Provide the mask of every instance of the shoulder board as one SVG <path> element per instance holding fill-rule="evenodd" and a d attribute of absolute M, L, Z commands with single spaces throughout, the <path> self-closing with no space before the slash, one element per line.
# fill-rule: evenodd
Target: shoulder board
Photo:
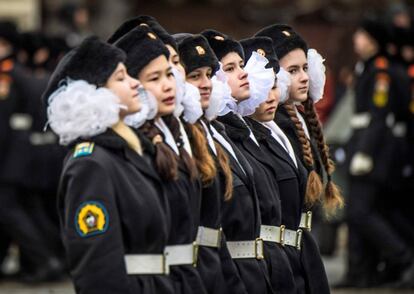
<path fill-rule="evenodd" d="M 73 158 L 88 156 L 92 154 L 94 149 L 95 143 L 91 142 L 83 142 L 78 144 L 77 144 L 75 148 Z"/>
<path fill-rule="evenodd" d="M 4 60 L 4 61 L 0 63 L 0 71 L 3 72 L 9 72 L 13 69 L 14 65 L 14 62 L 12 60 L 8 59 Z"/>
<path fill-rule="evenodd" d="M 412 66 L 409 66 L 408 71 L 408 75 L 410 78 L 414 78 L 414 65 L 410 65 Z"/>
<path fill-rule="evenodd" d="M 375 67 L 379 69 L 387 69 L 389 65 L 389 64 L 388 60 L 384 57 L 377 57 L 375 60 Z"/>

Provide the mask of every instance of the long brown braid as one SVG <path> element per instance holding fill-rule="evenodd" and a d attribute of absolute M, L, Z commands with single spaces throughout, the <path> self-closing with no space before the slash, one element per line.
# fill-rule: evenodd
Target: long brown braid
<path fill-rule="evenodd" d="M 303 158 L 306 166 L 309 171 L 307 182 L 305 200 L 306 205 L 311 206 L 317 202 L 321 200 L 321 196 L 323 189 L 322 181 L 320 177 L 317 173 L 314 168 L 314 160 L 311 148 L 310 142 L 306 136 L 305 132 L 296 112 L 295 107 L 292 103 L 284 103 L 283 105 L 290 117 L 295 126 L 297 135 L 302 147 Z"/>
<path fill-rule="evenodd" d="M 332 180 L 331 177 L 335 169 L 334 163 L 330 157 L 329 148 L 326 143 L 324 137 L 321 126 L 319 118 L 314 106 L 312 99 L 308 98 L 303 104 L 305 111 L 305 118 L 308 123 L 310 127 L 310 132 L 312 137 L 316 140 L 318 151 L 322 161 L 322 163 L 327 174 L 327 183 L 325 188 L 324 207 L 328 214 L 332 213 L 339 207 L 343 207 L 343 199 L 340 190 Z"/>
<path fill-rule="evenodd" d="M 179 150 L 180 155 L 179 155 L 185 167 L 189 173 L 190 175 L 190 179 L 193 180 L 197 179 L 198 175 L 198 171 L 196 165 L 194 161 L 190 155 L 186 150 L 184 147 L 184 142 L 183 142 L 180 128 L 180 124 L 177 118 L 173 115 L 168 115 L 163 117 L 163 120 L 170 130 L 177 144 L 177 146 Z"/>
<path fill-rule="evenodd" d="M 144 125 L 140 127 L 140 130 L 144 136 L 145 136 L 154 144 L 155 150 L 155 167 L 158 173 L 162 179 L 169 180 L 176 180 L 178 176 L 178 165 L 177 158 L 174 153 L 163 141 L 162 133 L 155 125 L 153 120 L 147 121 Z"/>
<path fill-rule="evenodd" d="M 230 162 L 228 156 L 221 146 L 221 145 L 216 142 L 214 142 L 217 153 L 217 158 L 221 168 L 225 176 L 225 187 L 224 200 L 227 201 L 231 199 L 233 194 L 233 178 L 232 171 L 230 166 Z"/>
<path fill-rule="evenodd" d="M 186 126 L 189 132 L 191 132 L 190 141 L 192 147 L 193 155 L 197 168 L 200 174 L 201 180 L 204 187 L 212 183 L 217 173 L 216 165 L 213 158 L 208 149 L 208 144 L 205 133 L 204 129 L 200 122 L 196 122 L 195 124 L 187 124 Z"/>

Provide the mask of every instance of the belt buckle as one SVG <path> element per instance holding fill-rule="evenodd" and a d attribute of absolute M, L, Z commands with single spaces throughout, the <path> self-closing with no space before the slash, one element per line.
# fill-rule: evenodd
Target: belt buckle
<path fill-rule="evenodd" d="M 300 229 L 298 229 L 296 233 L 295 247 L 299 250 L 301 249 L 301 243 L 303 231 Z"/>
<path fill-rule="evenodd" d="M 198 256 L 198 252 L 199 246 L 195 240 L 192 244 L 193 252 L 193 264 L 192 262 L 193 267 L 197 267 Z"/>
<path fill-rule="evenodd" d="M 257 260 L 261 260 L 264 259 L 263 250 L 263 239 L 261 238 L 256 238 L 255 241 L 255 256 Z M 262 252 L 259 252 L 259 246 L 261 250 L 260 251 Z"/>
<path fill-rule="evenodd" d="M 167 257 L 168 253 L 164 253 L 163 255 L 162 253 L 162 265 L 163 273 L 167 275 L 170 273 L 169 269 L 170 269 L 168 264 L 167 261 Z"/>
<path fill-rule="evenodd" d="M 305 226 L 308 231 L 311 231 L 312 223 L 312 211 L 307 211 L 306 214 L 305 222 Z"/>
<path fill-rule="evenodd" d="M 280 244 L 283 246 L 285 246 L 285 229 L 286 229 L 285 225 L 281 225 L 280 228 L 280 232 L 279 236 L 280 240 Z"/>
<path fill-rule="evenodd" d="M 221 226 L 218 230 L 217 243 L 217 248 L 221 248 L 221 245 L 223 230 Z"/>

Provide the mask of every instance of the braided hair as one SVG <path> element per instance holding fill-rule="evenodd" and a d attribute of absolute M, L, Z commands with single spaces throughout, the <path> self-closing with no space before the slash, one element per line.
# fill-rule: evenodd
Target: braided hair
<path fill-rule="evenodd" d="M 328 213 L 332 213 L 337 208 L 343 206 L 343 201 L 341 193 L 339 189 L 336 184 L 332 181 L 331 177 L 335 169 L 334 163 L 330 157 L 329 148 L 326 143 L 323 134 L 321 125 L 312 100 L 308 98 L 303 104 L 305 111 L 305 118 L 309 125 L 310 129 L 311 136 L 316 140 L 318 151 L 325 171 L 327 175 L 327 183 L 325 187 L 325 191 L 324 204 L 325 209 Z"/>
<path fill-rule="evenodd" d="M 322 182 L 320 177 L 314 168 L 314 160 L 311 148 L 310 142 L 306 136 L 305 132 L 301 123 L 297 115 L 295 107 L 293 103 L 288 102 L 283 104 L 283 105 L 295 126 L 297 135 L 302 147 L 303 160 L 307 169 L 310 170 L 308 176 L 306 189 L 305 200 L 306 205 L 311 206 L 317 202 L 320 201 L 323 188 Z"/>

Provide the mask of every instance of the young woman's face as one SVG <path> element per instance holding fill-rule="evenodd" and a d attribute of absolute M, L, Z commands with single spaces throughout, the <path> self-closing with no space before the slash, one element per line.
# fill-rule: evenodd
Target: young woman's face
<path fill-rule="evenodd" d="M 175 105 L 175 94 L 176 88 L 175 79 L 172 72 L 171 66 L 165 56 L 161 55 L 153 60 L 140 71 L 138 77 L 145 89 L 150 91 L 154 95 L 157 100 L 158 104 L 158 116 L 170 114 L 174 111 Z"/>
<path fill-rule="evenodd" d="M 244 62 L 242 58 L 236 52 L 231 52 L 224 56 L 221 60 L 223 65 L 223 69 L 226 74 L 228 78 L 228 83 L 231 89 L 233 98 L 240 102 L 249 98 L 250 96 L 250 88 L 249 83 L 247 78 L 248 74 L 244 70 Z"/>
<path fill-rule="evenodd" d="M 169 56 L 169 60 L 168 60 L 183 76 L 184 78 L 186 75 L 186 73 L 184 68 L 180 61 L 180 58 L 178 54 L 174 48 L 170 45 L 166 45 L 166 46 L 168 49 L 170 54 Z"/>
<path fill-rule="evenodd" d="M 290 73 L 291 79 L 291 83 L 289 95 L 289 99 L 295 102 L 304 102 L 308 98 L 309 82 L 309 77 L 307 73 L 308 67 L 307 58 L 304 51 L 300 48 L 293 50 L 284 56 L 280 61 L 280 66 Z"/>
<path fill-rule="evenodd" d="M 362 29 L 358 29 L 354 34 L 353 36 L 353 40 L 354 50 L 358 57 L 362 59 L 362 60 L 366 60 L 370 58 L 372 56 L 378 51 L 378 47 L 377 43 L 366 31 Z"/>
<path fill-rule="evenodd" d="M 105 85 L 105 87 L 112 91 L 112 92 L 118 96 L 120 100 L 120 104 L 126 107 L 126 109 L 121 108 L 120 113 L 120 117 L 122 118 L 129 114 L 138 112 L 141 108 L 141 104 L 138 95 L 138 89 L 139 81 L 133 78 L 128 75 L 125 65 L 123 63 L 119 63 L 117 67 L 108 80 Z"/>
<path fill-rule="evenodd" d="M 209 67 L 205 66 L 205 67 L 198 68 L 191 72 L 186 76 L 186 81 L 191 84 L 198 88 L 200 93 L 201 99 L 201 105 L 203 110 L 207 109 L 209 105 L 211 93 L 212 91 L 212 80 L 211 82 L 212 75 L 212 71 L 211 67 Z"/>
<path fill-rule="evenodd" d="M 277 79 L 275 79 L 275 81 L 274 85 L 270 91 L 267 100 L 259 105 L 254 114 L 252 114 L 252 118 L 260 122 L 265 122 L 270 121 L 274 119 L 279 102 L 280 96 L 281 95 L 280 90 L 277 86 Z"/>

